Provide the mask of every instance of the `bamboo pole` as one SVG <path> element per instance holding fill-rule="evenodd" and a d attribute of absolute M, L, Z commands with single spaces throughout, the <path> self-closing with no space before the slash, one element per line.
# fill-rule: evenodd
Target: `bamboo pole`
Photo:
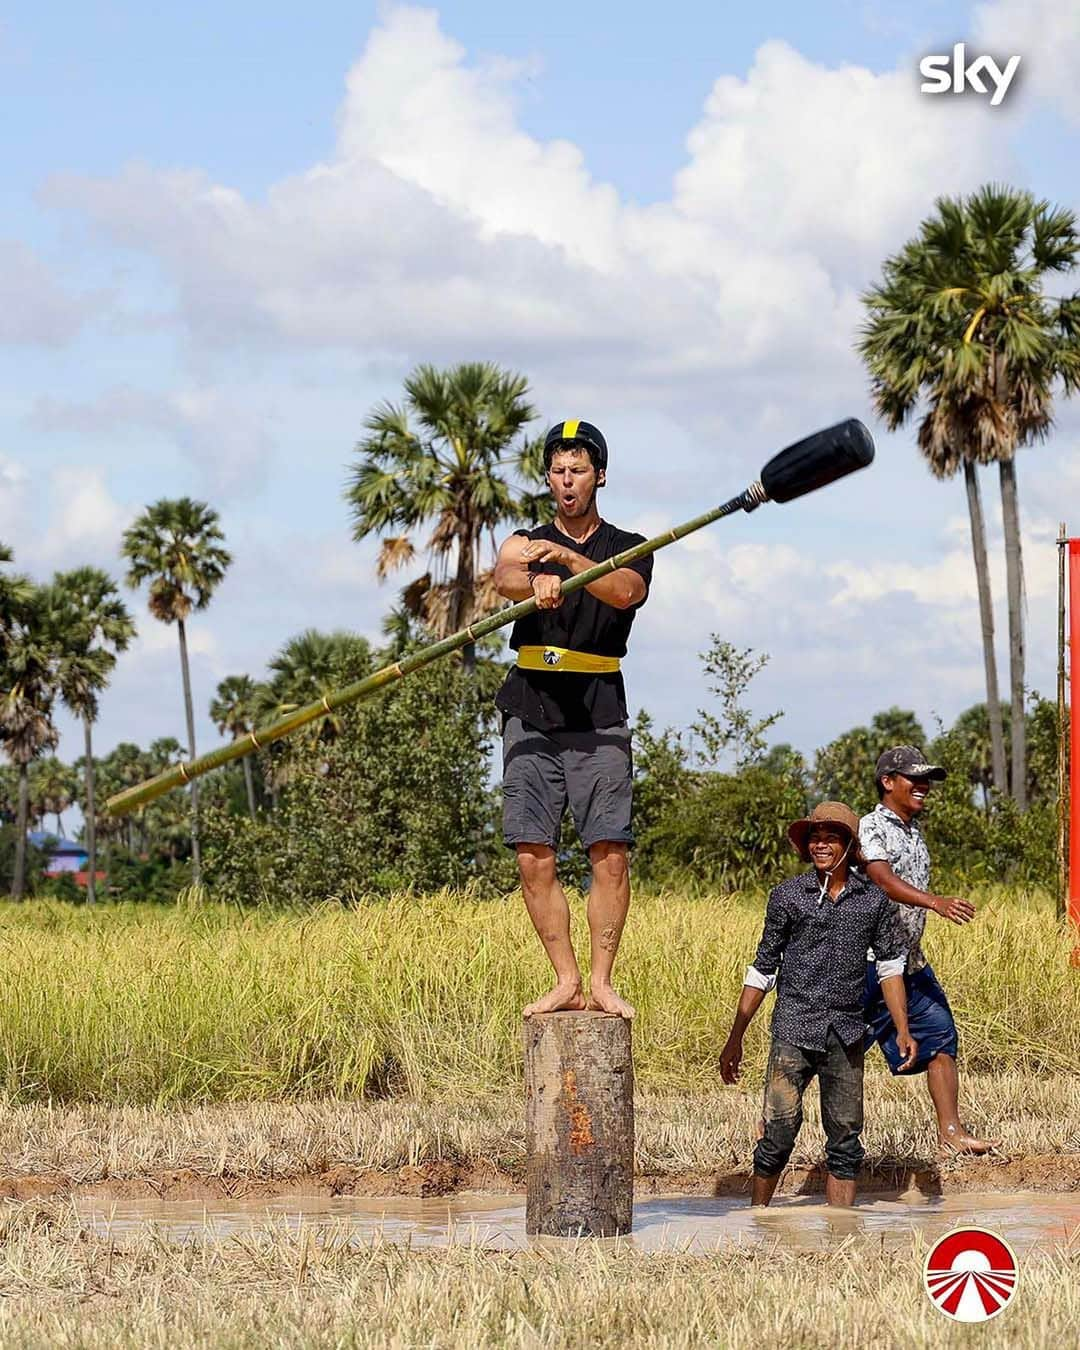
<path fill-rule="evenodd" d="M 874 443 L 864 424 L 852 418 L 810 435 L 778 452 L 762 467 L 761 476 L 742 493 L 718 507 L 620 553 L 562 582 L 562 595 L 570 594 L 605 576 L 739 510 L 750 512 L 766 501 L 789 502 L 869 465 L 874 457 Z M 108 815 L 123 815 L 201 775 L 251 753 L 348 704 L 359 702 L 407 675 L 536 610 L 534 597 L 503 609 L 348 686 L 331 693 L 212 752 L 174 766 L 155 777 L 111 797 L 105 805 Z"/>
<path fill-rule="evenodd" d="M 125 815 L 177 787 L 285 737 L 341 707 L 364 700 L 407 675 L 537 610 L 534 597 L 503 609 L 362 679 L 329 694 L 206 754 L 173 766 L 151 779 L 112 796 L 105 805 L 110 816 Z M 598 579 L 739 510 L 753 510 L 766 499 L 759 482 L 721 506 L 612 557 L 562 582 L 563 595 L 578 591 Z"/>

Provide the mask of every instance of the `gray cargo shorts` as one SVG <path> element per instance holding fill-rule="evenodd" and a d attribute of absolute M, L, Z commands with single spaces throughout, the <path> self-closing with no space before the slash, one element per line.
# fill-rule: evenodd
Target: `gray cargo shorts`
<path fill-rule="evenodd" d="M 634 843 L 631 825 L 632 778 L 631 731 L 626 724 L 596 730 L 543 732 L 514 717 L 505 720 L 503 735 L 503 820 L 505 844 L 543 844 L 558 849 L 563 814 L 568 803 L 584 848 L 600 842 Z"/>

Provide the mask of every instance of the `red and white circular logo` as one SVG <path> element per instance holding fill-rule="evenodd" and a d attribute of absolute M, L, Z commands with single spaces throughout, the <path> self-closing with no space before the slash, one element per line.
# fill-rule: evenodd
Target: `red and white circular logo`
<path fill-rule="evenodd" d="M 939 1240 L 928 1253 L 924 1268 L 924 1284 L 931 1299 L 943 1314 L 958 1322 L 983 1322 L 1001 1313 L 1015 1294 L 1018 1276 L 1017 1261 L 1009 1245 L 997 1235 L 982 1228 L 968 1227 L 954 1230 Z"/>

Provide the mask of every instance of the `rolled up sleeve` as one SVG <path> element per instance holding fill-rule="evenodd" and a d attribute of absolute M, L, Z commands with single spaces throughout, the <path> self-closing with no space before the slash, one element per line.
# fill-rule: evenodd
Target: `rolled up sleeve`
<path fill-rule="evenodd" d="M 876 959 L 879 978 L 887 978 L 889 974 L 902 973 L 909 945 L 909 941 L 897 919 L 894 905 L 883 895 L 879 908 L 872 943 L 872 949 Z M 900 962 L 900 971 L 890 971 L 883 975 L 881 967 Z"/>
<path fill-rule="evenodd" d="M 771 991 L 775 986 L 777 979 L 777 973 L 765 974 L 752 965 L 747 968 L 744 980 L 744 985 L 767 992 Z"/>

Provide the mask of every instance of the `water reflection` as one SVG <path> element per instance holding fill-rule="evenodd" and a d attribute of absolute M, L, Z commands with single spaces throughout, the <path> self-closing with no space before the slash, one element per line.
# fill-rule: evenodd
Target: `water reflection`
<path fill-rule="evenodd" d="M 681 1250 L 701 1254 L 732 1243 L 748 1245 L 775 1244 L 791 1250 L 829 1250 L 853 1236 L 875 1236 L 886 1248 L 907 1243 L 915 1230 L 929 1241 L 961 1223 L 974 1223 L 999 1233 L 1020 1250 L 1080 1241 L 1080 1194 L 1017 1193 L 971 1193 L 945 1196 L 861 1197 L 853 1210 L 831 1210 L 816 1198 L 780 1199 L 767 1209 L 750 1209 L 743 1198 L 678 1196 L 643 1199 L 634 1205 L 634 1232 L 627 1241 L 642 1252 Z M 496 1250 L 512 1250 L 531 1245 L 524 1231 L 524 1197 L 462 1194 L 439 1198 L 290 1197 L 277 1200 L 198 1202 L 148 1200 L 107 1202 L 78 1200 L 79 1214 L 99 1231 L 120 1235 L 150 1225 L 162 1236 L 180 1242 L 209 1234 L 222 1239 L 270 1221 L 296 1229 L 302 1224 L 335 1223 L 354 1241 L 389 1240 L 426 1248 L 474 1242 Z M 544 1240 L 557 1246 L 568 1240 Z"/>

